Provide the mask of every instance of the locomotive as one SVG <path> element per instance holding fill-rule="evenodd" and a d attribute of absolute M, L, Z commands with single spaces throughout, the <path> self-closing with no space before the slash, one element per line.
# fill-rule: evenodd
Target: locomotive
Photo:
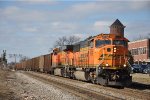
<path fill-rule="evenodd" d="M 84 81 L 90 81 L 93 83 L 95 83 L 107 86 L 126 86 L 130 85 L 132 81 L 132 77 L 130 75 L 130 69 L 128 63 L 128 59 L 129 55 L 128 50 L 128 41 L 129 40 L 124 37 L 124 30 L 125 26 L 117 19 L 110 27 L 110 33 L 108 34 L 104 34 L 102 33 L 98 35 L 91 37 L 88 38 L 83 41 L 81 41 L 72 45 L 65 45 L 58 48 L 54 48 L 52 53 L 34 58 L 28 60 L 24 62 L 16 64 L 16 69 L 22 69 L 35 71 L 48 72 L 55 75 L 61 76 Z"/>

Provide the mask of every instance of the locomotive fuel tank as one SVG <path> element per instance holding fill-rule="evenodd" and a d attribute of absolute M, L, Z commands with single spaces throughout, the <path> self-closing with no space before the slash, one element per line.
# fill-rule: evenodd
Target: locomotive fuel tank
<path fill-rule="evenodd" d="M 76 79 L 85 81 L 89 81 L 90 79 L 89 78 L 89 74 L 81 70 L 82 71 L 75 71 L 74 74 Z"/>
<path fill-rule="evenodd" d="M 54 75 L 62 76 L 62 69 L 58 68 L 54 69 Z"/>

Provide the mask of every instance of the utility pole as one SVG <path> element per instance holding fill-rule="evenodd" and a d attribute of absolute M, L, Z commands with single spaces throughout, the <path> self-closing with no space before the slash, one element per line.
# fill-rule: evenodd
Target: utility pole
<path fill-rule="evenodd" d="M 22 58 L 22 54 L 9 54 L 9 58 L 14 58 L 14 61 L 13 70 L 15 66 L 17 61 L 16 62 L 17 58 Z"/>

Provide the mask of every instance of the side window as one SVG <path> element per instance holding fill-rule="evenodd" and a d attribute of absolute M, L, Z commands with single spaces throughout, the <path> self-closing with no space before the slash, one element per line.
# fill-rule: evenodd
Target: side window
<path fill-rule="evenodd" d="M 54 52 L 54 55 L 57 55 L 57 52 Z"/>
<path fill-rule="evenodd" d="M 104 44 L 103 40 L 96 40 L 95 45 L 97 47 L 98 47 Z"/>
<path fill-rule="evenodd" d="M 90 41 L 89 46 L 91 48 L 93 48 L 94 45 L 93 41 Z"/>
<path fill-rule="evenodd" d="M 107 45 L 111 44 L 111 40 L 96 40 L 95 42 L 95 46 L 98 47 L 103 45 Z"/>

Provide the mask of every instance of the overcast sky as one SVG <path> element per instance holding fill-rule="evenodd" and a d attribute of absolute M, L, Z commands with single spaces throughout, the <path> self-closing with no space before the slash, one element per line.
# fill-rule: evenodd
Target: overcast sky
<path fill-rule="evenodd" d="M 58 37 L 74 35 L 81 37 L 83 39 L 89 36 L 93 36 L 102 33 L 109 33 L 109 27 L 117 18 L 126 26 L 125 31 L 125 37 L 131 41 L 136 38 L 140 35 L 144 36 L 150 33 L 150 1 L 138 1 L 134 0 L 130 1 L 101 1 L 96 1 L 92 0 L 92 2 L 84 0 L 80 1 L 81 0 L 74 0 L 77 2 L 69 1 L 54 1 L 40 0 L 42 1 L 34 0 L 30 1 L 30 0 L 24 1 L 0 1 L 0 55 L 3 49 L 7 50 L 7 54 L 14 54 L 12 53 L 21 54 L 29 57 L 33 57 L 44 54 L 47 54 L 49 50 L 53 45 L 54 41 L 58 39 Z M 9 59 L 10 62 L 14 59 Z"/>

